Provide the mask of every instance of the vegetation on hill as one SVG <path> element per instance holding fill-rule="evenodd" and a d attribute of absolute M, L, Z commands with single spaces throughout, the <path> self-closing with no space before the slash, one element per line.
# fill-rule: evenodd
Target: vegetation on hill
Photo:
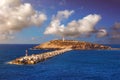
<path fill-rule="evenodd" d="M 62 49 L 69 48 L 67 49 L 71 48 L 69 49 L 80 50 L 84 50 L 97 49 L 111 49 L 111 47 L 102 45 L 100 44 L 96 44 L 88 42 L 81 41 L 71 40 L 63 40 L 65 41 L 61 40 L 54 40 L 47 42 L 39 45 L 33 48 L 36 49 Z"/>

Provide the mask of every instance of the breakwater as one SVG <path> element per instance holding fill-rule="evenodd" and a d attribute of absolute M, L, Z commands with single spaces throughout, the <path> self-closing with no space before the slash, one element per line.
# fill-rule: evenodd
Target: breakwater
<path fill-rule="evenodd" d="M 54 56 L 62 54 L 68 51 L 71 51 L 73 49 L 63 49 L 59 50 L 54 50 L 56 51 L 47 52 L 39 54 L 34 54 L 27 56 L 27 55 L 23 57 L 17 58 L 16 59 L 9 62 L 7 63 L 10 64 L 16 64 L 20 65 L 25 64 L 35 64 L 39 62 L 41 62 L 48 59 L 49 58 L 54 57 Z"/>

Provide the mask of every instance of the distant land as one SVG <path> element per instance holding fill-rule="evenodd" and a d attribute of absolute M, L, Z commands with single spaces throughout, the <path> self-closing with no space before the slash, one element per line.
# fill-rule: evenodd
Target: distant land
<path fill-rule="evenodd" d="M 51 40 L 53 41 L 46 42 L 34 47 L 33 49 L 53 49 L 54 51 L 42 53 L 34 55 L 28 55 L 18 58 L 16 58 L 16 59 L 9 62 L 7 63 L 12 64 L 18 64 L 16 65 L 25 64 L 35 64 L 42 61 L 46 60 L 57 55 L 59 55 L 72 50 L 111 50 L 112 48 L 108 46 L 103 46 L 105 45 L 98 44 L 87 42 L 82 41 L 70 40 Z M 27 52 L 26 53 L 27 55 Z"/>
<path fill-rule="evenodd" d="M 101 49 L 106 50 L 107 49 L 111 49 L 111 47 L 110 46 L 106 46 L 99 44 L 87 42 L 82 41 L 70 40 L 51 40 L 53 41 L 46 42 L 34 47 L 34 49 L 66 49 L 79 50 L 86 50 L 97 49 Z"/>

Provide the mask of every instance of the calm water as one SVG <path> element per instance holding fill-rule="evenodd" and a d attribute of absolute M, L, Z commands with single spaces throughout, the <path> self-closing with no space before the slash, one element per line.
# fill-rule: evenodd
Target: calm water
<path fill-rule="evenodd" d="M 34 46 L 36 45 L 0 45 L 0 80 L 120 80 L 120 51 L 116 50 L 112 51 L 107 50 L 105 51 L 96 50 L 88 51 L 77 51 L 66 52 L 66 53 L 55 57 L 43 62 L 33 65 L 13 65 L 5 64 L 6 62 L 18 57 L 23 56 L 24 56 L 25 52 L 25 50 Z M 40 50 L 42 51 L 29 51 L 29 54 L 36 53 L 45 52 L 45 50 Z M 120 45 L 111 45 L 114 47 L 120 47 Z"/>

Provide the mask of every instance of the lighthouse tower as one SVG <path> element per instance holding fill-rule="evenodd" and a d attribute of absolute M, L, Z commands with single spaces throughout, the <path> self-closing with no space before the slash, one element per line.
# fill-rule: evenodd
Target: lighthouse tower
<path fill-rule="evenodd" d="M 28 56 L 28 50 L 24 51 L 26 52 L 25 55 L 26 56 Z"/>
<path fill-rule="evenodd" d="M 65 41 L 65 40 L 64 36 L 62 40 Z"/>

